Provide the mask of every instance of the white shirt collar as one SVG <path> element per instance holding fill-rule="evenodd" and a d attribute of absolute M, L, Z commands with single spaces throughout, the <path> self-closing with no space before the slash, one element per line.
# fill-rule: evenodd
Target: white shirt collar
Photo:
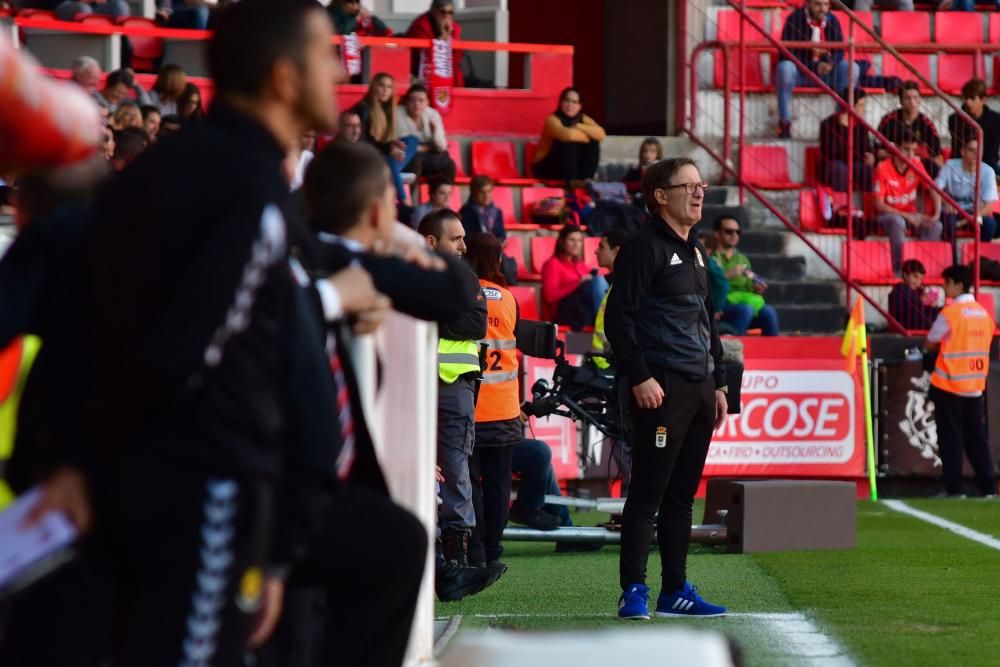
<path fill-rule="evenodd" d="M 968 303 L 975 302 L 975 298 L 972 294 L 968 293 L 964 293 L 954 298 L 953 303 Z"/>
<path fill-rule="evenodd" d="M 318 231 L 318 238 L 322 241 L 329 243 L 334 243 L 342 245 L 352 252 L 365 252 L 365 247 L 359 242 L 353 239 L 348 238 L 322 231 Z"/>

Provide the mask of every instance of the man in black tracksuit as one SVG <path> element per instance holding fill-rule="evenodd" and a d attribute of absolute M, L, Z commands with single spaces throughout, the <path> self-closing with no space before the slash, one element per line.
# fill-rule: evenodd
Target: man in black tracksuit
<path fill-rule="evenodd" d="M 614 352 L 620 377 L 632 390 L 631 408 L 634 421 L 631 484 L 623 515 L 620 581 L 623 592 L 619 607 L 620 618 L 648 618 L 646 566 L 657 510 L 657 535 L 661 553 L 663 586 L 657 605 L 657 615 L 713 616 L 725 613 L 724 608 L 704 602 L 686 581 L 686 557 L 690 536 L 692 502 L 700 480 L 713 431 L 725 421 L 726 389 L 721 366 L 721 346 L 714 320 L 708 284 L 707 253 L 690 230 L 700 220 L 705 187 L 693 161 L 687 159 L 661 160 L 647 169 L 642 180 L 645 199 L 652 215 L 650 223 L 625 245 L 615 263 L 615 286 L 608 298 L 604 329 Z"/>

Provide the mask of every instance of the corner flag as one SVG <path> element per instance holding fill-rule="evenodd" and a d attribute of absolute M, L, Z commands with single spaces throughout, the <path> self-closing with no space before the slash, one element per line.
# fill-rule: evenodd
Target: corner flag
<path fill-rule="evenodd" d="M 847 325 L 841 350 L 841 354 L 846 358 L 846 371 L 853 376 L 857 367 L 857 360 L 860 355 L 862 370 L 862 385 L 865 414 L 865 430 L 867 449 L 867 462 L 871 499 L 877 502 L 877 486 L 876 463 L 872 417 L 871 392 L 867 353 L 867 334 L 864 313 L 864 298 L 859 294 L 853 306 Z"/>

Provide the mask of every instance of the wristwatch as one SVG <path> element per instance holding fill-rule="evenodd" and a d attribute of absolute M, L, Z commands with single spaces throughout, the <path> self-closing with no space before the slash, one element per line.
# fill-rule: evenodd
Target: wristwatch
<path fill-rule="evenodd" d="M 722 386 L 718 387 L 717 386 L 716 391 L 720 391 L 726 394 L 728 394 L 728 388 L 727 384 Z"/>

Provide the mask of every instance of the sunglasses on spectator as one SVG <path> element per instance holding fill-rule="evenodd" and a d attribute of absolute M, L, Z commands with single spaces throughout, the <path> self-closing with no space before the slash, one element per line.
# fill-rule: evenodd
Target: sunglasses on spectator
<path fill-rule="evenodd" d="M 737 228 L 722 228 L 721 231 L 726 234 L 731 235 L 741 235 L 741 229 Z"/>
<path fill-rule="evenodd" d="M 684 188 L 687 195 L 692 195 L 700 188 L 703 193 L 707 191 L 709 187 L 709 183 L 703 182 L 701 183 L 685 183 L 673 185 L 662 186 L 661 189 L 668 190 L 679 188 Z"/>

